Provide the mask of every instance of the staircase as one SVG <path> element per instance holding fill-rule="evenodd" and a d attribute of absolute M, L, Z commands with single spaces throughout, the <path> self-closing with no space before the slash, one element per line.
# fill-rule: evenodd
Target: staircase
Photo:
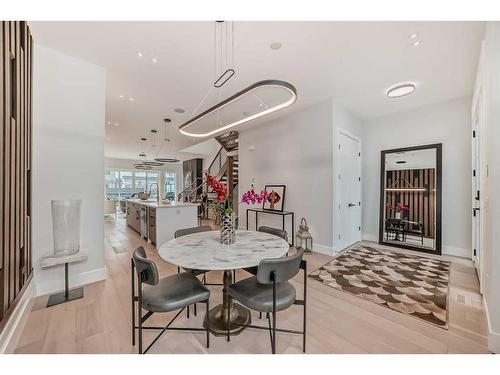
<path fill-rule="evenodd" d="M 233 198 L 233 206 L 237 211 L 238 194 L 234 192 L 238 182 L 238 147 L 239 136 L 238 132 L 232 131 L 220 135 L 214 138 L 222 145 L 209 167 L 205 172 L 213 176 L 219 181 L 223 183 L 227 186 L 229 193 Z M 196 181 L 181 192 L 178 196 L 178 201 L 191 202 L 198 202 L 202 193 L 206 193 L 209 201 L 215 202 L 215 194 L 210 190 L 204 174 L 202 181 Z"/>

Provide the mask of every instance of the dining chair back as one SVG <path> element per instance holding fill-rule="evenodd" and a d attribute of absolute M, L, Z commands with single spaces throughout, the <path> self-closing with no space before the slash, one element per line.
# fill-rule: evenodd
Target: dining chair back
<path fill-rule="evenodd" d="M 264 284 L 269 284 L 274 282 L 278 283 L 290 280 L 296 275 L 297 275 L 300 269 L 300 265 L 304 254 L 304 249 L 297 249 L 297 253 L 291 256 L 263 260 L 259 263 L 256 276 L 259 283 Z"/>
<path fill-rule="evenodd" d="M 213 230 L 212 229 L 209 225 L 205 225 L 203 226 L 193 227 L 176 230 L 174 234 L 174 238 L 176 238 L 187 235 L 197 233 L 209 231 Z"/>
<path fill-rule="evenodd" d="M 258 229 L 259 232 L 262 232 L 278 236 L 279 237 L 280 237 L 286 241 L 288 241 L 288 235 L 286 231 L 281 229 L 274 228 L 266 226 L 260 226 Z"/>
<path fill-rule="evenodd" d="M 152 286 L 157 285 L 159 281 L 159 277 L 157 268 L 155 264 L 152 260 L 147 258 L 145 250 L 143 246 L 140 246 L 134 250 L 132 258 L 136 269 L 138 274 L 142 282 Z"/>

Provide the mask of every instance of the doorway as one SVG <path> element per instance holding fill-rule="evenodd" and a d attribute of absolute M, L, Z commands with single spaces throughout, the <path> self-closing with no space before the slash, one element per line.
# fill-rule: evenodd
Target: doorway
<path fill-rule="evenodd" d="M 472 195 L 471 199 L 472 203 L 472 257 L 478 276 L 481 293 L 483 290 L 483 284 L 482 243 L 482 237 L 483 211 L 482 183 L 484 180 L 484 172 L 482 168 L 481 139 L 482 111 L 482 93 L 481 89 L 473 106 L 472 115 L 472 186 Z"/>
<path fill-rule="evenodd" d="M 334 241 L 336 250 L 339 251 L 361 240 L 361 157 L 361 140 L 349 132 L 342 129 L 337 129 L 337 135 L 336 164 L 337 168 L 336 179 L 338 188 L 337 189 L 335 211 L 337 213 L 334 218 L 335 233 L 335 237 Z"/>

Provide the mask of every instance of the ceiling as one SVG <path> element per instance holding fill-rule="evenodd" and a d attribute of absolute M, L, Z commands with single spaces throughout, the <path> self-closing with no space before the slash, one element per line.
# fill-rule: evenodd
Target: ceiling
<path fill-rule="evenodd" d="M 190 138 L 179 133 L 176 128 L 190 118 L 227 97 L 257 81 L 271 79 L 287 80 L 297 88 L 298 100 L 292 107 L 275 113 L 273 117 L 296 111 L 312 104 L 332 98 L 363 120 L 472 94 L 484 24 L 480 22 L 292 22 L 285 21 L 267 22 L 234 22 L 234 67 L 236 74 L 220 89 L 213 89 L 215 79 L 214 22 L 201 21 L 117 22 L 29 22 L 35 42 L 107 68 L 106 104 L 106 157 L 137 159 L 140 152 L 156 153 L 163 138 L 163 118 L 172 118 L 169 145 L 163 148 L 160 156 L 188 158 L 179 151 L 203 140 Z M 402 81 L 414 81 L 417 86 L 415 93 L 404 98 L 388 99 L 384 93 L 391 86 Z M 159 129 L 156 149 L 151 149 L 149 129 Z M 277 42 L 283 45 L 279 50 L 271 49 L 270 45 Z M 185 108 L 185 113 L 175 113 L 174 108 Z M 267 120 L 263 118 L 250 123 L 254 125 Z M 149 139 L 144 144 L 139 141 L 142 136 Z M 415 39 L 409 38 L 412 33 L 419 33 Z M 415 40 L 422 41 L 417 47 L 413 45 Z"/>

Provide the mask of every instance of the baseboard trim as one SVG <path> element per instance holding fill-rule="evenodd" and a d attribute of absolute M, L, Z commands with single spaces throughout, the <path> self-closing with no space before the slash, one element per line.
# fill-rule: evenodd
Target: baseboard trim
<path fill-rule="evenodd" d="M 447 246 L 443 246 L 442 251 L 442 255 L 454 256 L 459 257 L 471 259 L 471 253 L 470 249 L 461 248 L 459 247 Z"/>
<path fill-rule="evenodd" d="M 374 235 L 369 233 L 362 233 L 362 240 L 374 242 L 377 242 L 378 244 L 379 237 L 378 239 L 378 235 Z"/>
<path fill-rule="evenodd" d="M 5 354 L 10 354 L 14 353 L 16 347 L 28 318 L 33 302 L 33 298 L 36 294 L 36 285 L 33 279 L 32 279 L 11 315 L 0 335 L 0 353 Z"/>
<path fill-rule="evenodd" d="M 95 282 L 101 281 L 107 279 L 107 274 L 106 267 L 101 268 L 81 273 L 77 275 L 71 275 L 70 288 L 81 286 Z M 47 294 L 61 291 L 61 280 L 41 280 L 38 278 L 36 278 L 37 287 L 36 288 L 36 296 L 39 296 Z"/>
<path fill-rule="evenodd" d="M 319 244 L 313 244 L 313 251 L 319 253 L 332 256 L 335 254 L 335 249 L 329 246 L 327 246 Z"/>
<path fill-rule="evenodd" d="M 483 296 L 483 306 L 486 313 L 487 322 L 488 330 L 488 349 L 493 353 L 500 353 L 500 333 L 493 331 L 492 328 L 491 324 L 489 311 L 487 301 L 484 295 Z"/>

